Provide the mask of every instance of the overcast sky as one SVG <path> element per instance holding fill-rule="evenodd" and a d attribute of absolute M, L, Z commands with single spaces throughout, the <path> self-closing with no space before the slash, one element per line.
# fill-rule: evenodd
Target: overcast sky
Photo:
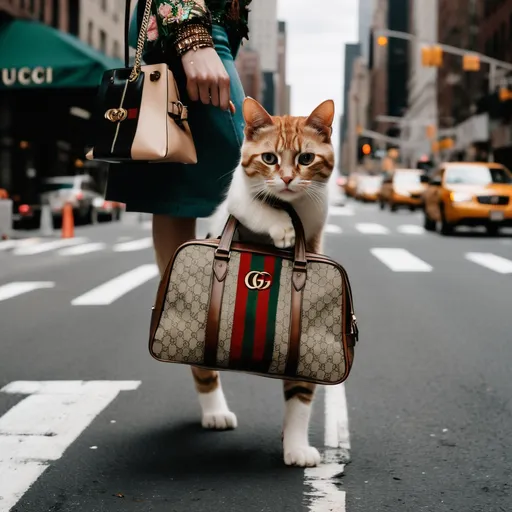
<path fill-rule="evenodd" d="M 339 139 L 338 130 L 338 122 L 342 109 L 343 65 L 344 67 L 344 43 L 357 41 L 358 21 L 358 0 L 278 0 L 278 18 L 287 22 L 288 43 L 287 62 L 287 79 L 292 88 L 291 115 L 306 115 L 317 105 L 326 99 L 331 99 L 335 101 L 337 117 L 334 136 L 335 145 Z"/>

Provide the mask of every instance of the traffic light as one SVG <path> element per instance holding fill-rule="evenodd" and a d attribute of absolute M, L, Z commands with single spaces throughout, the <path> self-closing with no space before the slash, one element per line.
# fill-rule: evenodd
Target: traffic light
<path fill-rule="evenodd" d="M 478 55 L 471 54 L 467 54 L 463 56 L 463 70 L 468 71 L 479 71 L 480 69 L 480 59 Z"/>
<path fill-rule="evenodd" d="M 506 88 L 503 88 L 503 87 L 499 89 L 499 98 L 501 102 L 512 100 L 512 91 Z"/>
<path fill-rule="evenodd" d="M 363 162 L 365 158 L 371 156 L 373 152 L 372 142 L 370 138 L 366 137 L 358 137 L 358 159 L 359 163 Z"/>
<path fill-rule="evenodd" d="M 443 51 L 440 46 L 434 45 L 436 46 L 425 46 L 421 48 L 422 65 L 425 67 L 441 67 L 443 60 Z"/>
<path fill-rule="evenodd" d="M 388 43 L 388 38 L 385 36 L 379 36 L 377 39 L 377 44 L 380 46 L 386 46 Z"/>

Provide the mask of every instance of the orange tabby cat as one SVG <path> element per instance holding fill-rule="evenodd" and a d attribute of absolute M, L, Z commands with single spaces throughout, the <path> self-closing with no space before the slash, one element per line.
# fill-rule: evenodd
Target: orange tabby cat
<path fill-rule="evenodd" d="M 322 249 L 322 234 L 328 211 L 328 199 L 327 184 L 334 166 L 334 154 L 331 137 L 334 114 L 334 104 L 331 100 L 321 103 L 308 117 L 272 116 L 254 99 L 247 98 L 242 108 L 246 125 L 240 165 L 235 171 L 225 200 L 213 215 L 210 235 L 219 236 L 230 213 L 234 215 L 249 234 L 243 237 L 245 242 L 262 235 L 269 236 L 275 245 L 280 248 L 293 246 L 295 241 L 294 229 L 288 214 L 264 203 L 260 198 L 265 196 L 291 202 L 304 225 L 308 251 L 320 253 Z M 308 430 L 315 385 L 304 382 L 284 381 L 284 394 L 286 405 L 283 433 L 284 460 L 287 465 L 316 466 L 320 461 L 319 451 L 308 443 Z M 235 428 L 237 424 L 236 416 L 229 410 L 222 389 L 218 372 L 204 369 L 192 368 L 203 414 L 202 427 L 217 429 Z"/>

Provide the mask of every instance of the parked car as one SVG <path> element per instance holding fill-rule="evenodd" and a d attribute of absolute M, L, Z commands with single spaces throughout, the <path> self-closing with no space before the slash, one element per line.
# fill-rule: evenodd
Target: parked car
<path fill-rule="evenodd" d="M 450 162 L 442 165 L 431 177 L 425 195 L 424 220 L 425 230 L 434 231 L 439 224 L 441 234 L 448 235 L 452 233 L 455 227 L 460 225 L 475 226 L 485 226 L 489 234 L 496 234 L 501 226 L 512 226 L 512 174 L 509 169 L 498 163 L 466 162 Z"/>
<path fill-rule="evenodd" d="M 382 184 L 379 194 L 379 201 L 380 209 L 383 210 L 388 205 L 391 211 L 396 211 L 400 208 L 407 208 L 413 211 L 423 205 L 423 196 L 426 189 L 426 184 L 427 178 L 421 170 L 413 169 L 399 169 L 385 175 Z"/>
<path fill-rule="evenodd" d="M 346 196 L 345 187 L 347 179 L 346 177 L 341 176 L 336 178 L 335 186 L 333 191 L 332 200 L 332 204 L 338 206 L 344 206 L 346 203 Z"/>

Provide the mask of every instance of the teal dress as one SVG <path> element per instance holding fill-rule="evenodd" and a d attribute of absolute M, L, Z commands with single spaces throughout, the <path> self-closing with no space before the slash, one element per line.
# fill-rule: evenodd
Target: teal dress
<path fill-rule="evenodd" d="M 195 165 L 126 163 L 112 164 L 109 167 L 105 199 L 125 203 L 127 211 L 161 214 L 177 217 L 201 218 L 210 216 L 222 200 L 231 181 L 231 177 L 240 160 L 240 150 L 243 138 L 244 122 L 242 114 L 242 105 L 245 94 L 234 63 L 241 39 L 244 25 L 239 23 L 236 27 L 223 22 L 220 16 L 214 16 L 211 31 L 216 50 L 230 77 L 231 101 L 235 104 L 236 112 L 224 111 L 218 107 L 190 101 L 186 92 L 186 78 L 179 59 L 173 59 L 172 52 L 165 51 L 165 42 L 146 52 L 144 56 L 145 63 L 168 62 L 176 78 L 180 92 L 182 102 L 188 106 L 189 122 L 199 160 Z M 130 39 L 131 46 L 135 46 L 138 30 L 137 23 L 132 19 Z"/>

